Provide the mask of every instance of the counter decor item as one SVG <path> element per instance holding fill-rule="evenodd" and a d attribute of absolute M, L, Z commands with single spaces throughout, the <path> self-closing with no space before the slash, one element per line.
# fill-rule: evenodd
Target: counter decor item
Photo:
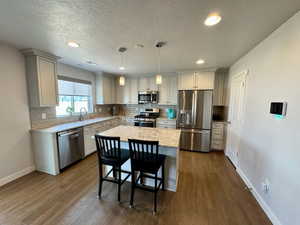
<path fill-rule="evenodd" d="M 171 108 L 169 108 L 166 110 L 168 119 L 175 119 L 175 110 Z"/>

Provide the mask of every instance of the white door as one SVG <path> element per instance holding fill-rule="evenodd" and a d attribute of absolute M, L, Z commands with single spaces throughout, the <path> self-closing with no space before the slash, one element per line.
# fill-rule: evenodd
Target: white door
<path fill-rule="evenodd" d="M 239 149 L 241 129 L 243 124 L 244 104 L 246 85 L 246 79 L 247 71 L 233 77 L 230 86 L 231 91 L 230 95 L 229 112 L 229 123 L 227 127 L 227 135 L 226 154 L 235 166 L 238 167 L 238 161 Z"/>

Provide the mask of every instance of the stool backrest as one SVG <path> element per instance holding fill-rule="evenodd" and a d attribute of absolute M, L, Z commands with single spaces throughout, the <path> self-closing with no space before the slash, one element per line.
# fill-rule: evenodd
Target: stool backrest
<path fill-rule="evenodd" d="M 120 137 L 111 137 L 107 136 L 95 135 L 95 138 L 97 150 L 99 154 L 98 155 L 102 158 L 117 158 L 115 159 L 121 158 L 120 141 Z"/>
<path fill-rule="evenodd" d="M 145 160 L 149 159 L 149 155 L 152 159 L 158 159 L 159 151 L 159 142 L 157 141 L 149 141 L 133 139 L 128 139 L 130 154 L 130 158 L 136 160 Z"/>

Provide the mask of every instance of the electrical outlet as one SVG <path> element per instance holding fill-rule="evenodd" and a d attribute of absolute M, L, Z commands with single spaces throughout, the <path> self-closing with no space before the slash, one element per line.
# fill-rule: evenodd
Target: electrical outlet
<path fill-rule="evenodd" d="M 266 194 L 268 194 L 270 191 L 270 183 L 268 179 L 265 179 L 262 183 L 262 191 Z"/>
<path fill-rule="evenodd" d="M 98 112 L 101 113 L 102 112 L 102 108 L 100 108 L 102 107 L 98 108 Z"/>
<path fill-rule="evenodd" d="M 46 113 L 42 113 L 41 115 L 43 120 L 47 119 L 47 114 Z"/>

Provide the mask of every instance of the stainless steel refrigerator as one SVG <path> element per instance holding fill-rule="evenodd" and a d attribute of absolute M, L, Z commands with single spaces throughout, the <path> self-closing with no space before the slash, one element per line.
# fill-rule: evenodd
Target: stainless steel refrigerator
<path fill-rule="evenodd" d="M 180 90 L 178 93 L 177 128 L 181 129 L 180 147 L 182 150 L 186 150 L 204 152 L 209 152 L 210 150 L 211 133 L 212 119 L 212 104 L 213 94 L 212 90 Z"/>

